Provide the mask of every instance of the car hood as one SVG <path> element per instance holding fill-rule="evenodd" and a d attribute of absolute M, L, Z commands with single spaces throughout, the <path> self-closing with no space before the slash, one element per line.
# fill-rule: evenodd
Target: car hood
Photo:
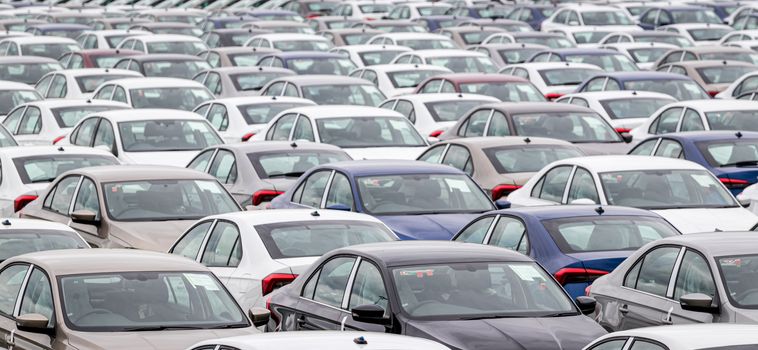
<path fill-rule="evenodd" d="M 586 143 L 574 143 L 574 145 L 581 149 L 588 155 L 626 155 L 633 145 L 623 142 L 601 143 L 590 142 Z"/>
<path fill-rule="evenodd" d="M 79 349 L 92 350 L 96 349 L 111 350 L 153 349 L 158 350 L 184 350 L 201 341 L 209 339 L 252 334 L 258 332 L 252 327 L 235 329 L 213 330 L 177 330 L 134 332 L 71 332 L 68 340 L 69 344 Z"/>
<path fill-rule="evenodd" d="M 481 214 L 429 214 L 427 215 L 397 215 L 375 216 L 395 232 L 396 235 L 402 240 L 449 240 L 469 222 Z"/>
<path fill-rule="evenodd" d="M 652 210 L 663 217 L 668 221 L 682 233 L 712 232 L 717 231 L 746 231 L 751 229 L 758 221 L 758 217 L 744 208 L 739 207 L 737 208 L 710 208 L 676 209 Z"/>
<path fill-rule="evenodd" d="M 606 333 L 600 326 L 586 316 L 569 316 L 565 317 L 541 318 L 505 318 L 478 320 L 432 321 L 410 321 L 407 335 L 429 338 L 443 343 L 451 347 L 459 349 L 506 349 L 577 350 L 581 349 L 596 338 Z"/>
<path fill-rule="evenodd" d="M 197 220 L 172 220 L 170 221 L 109 222 L 110 236 L 127 244 L 132 248 L 142 249 L 162 252 L 166 252 L 180 236 L 184 232 Z"/>
<path fill-rule="evenodd" d="M 343 150 L 350 155 L 352 159 L 356 160 L 369 159 L 391 159 L 414 160 L 427 148 L 423 147 L 368 147 L 366 148 L 344 148 Z"/>
<path fill-rule="evenodd" d="M 152 165 L 165 165 L 185 168 L 193 158 L 197 155 L 199 151 L 167 151 L 165 152 L 122 152 L 119 157 L 123 162 L 129 164 Z"/>

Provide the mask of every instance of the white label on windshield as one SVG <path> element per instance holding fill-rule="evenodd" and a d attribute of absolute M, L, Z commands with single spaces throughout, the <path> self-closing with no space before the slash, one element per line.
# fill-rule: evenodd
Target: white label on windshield
<path fill-rule="evenodd" d="M 543 280 L 543 276 L 532 266 L 524 265 L 511 265 L 510 267 L 512 271 L 514 271 L 522 280 L 526 281 Z"/>
<path fill-rule="evenodd" d="M 467 193 L 471 192 L 466 182 L 462 180 L 449 179 L 445 179 L 445 181 L 451 189 L 456 189 L 462 192 Z"/>
<path fill-rule="evenodd" d="M 711 179 L 709 175 L 700 175 L 694 174 L 690 176 L 697 182 L 697 183 L 703 187 L 708 187 L 714 184 L 713 180 Z"/>
<path fill-rule="evenodd" d="M 211 291 L 217 291 L 219 290 L 218 286 L 214 280 L 210 276 L 203 274 L 185 274 L 186 277 L 193 286 L 198 287 L 202 287 L 206 289 L 204 290 Z"/>

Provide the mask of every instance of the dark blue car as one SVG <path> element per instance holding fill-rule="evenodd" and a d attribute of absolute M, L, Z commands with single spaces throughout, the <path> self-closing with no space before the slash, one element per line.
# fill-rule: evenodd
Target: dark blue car
<path fill-rule="evenodd" d="M 553 14 L 557 7 L 553 5 L 521 5 L 513 8 L 506 18 L 525 22 L 529 24 L 535 31 L 540 31 L 542 22 Z"/>
<path fill-rule="evenodd" d="M 723 23 L 722 19 L 718 17 L 711 8 L 701 6 L 681 5 L 677 6 L 652 7 L 641 13 L 639 17 L 639 26 L 646 30 L 652 30 L 658 27 L 672 24 L 689 23 L 705 23 L 718 24 Z"/>
<path fill-rule="evenodd" d="M 90 26 L 80 24 L 68 23 L 63 23 L 59 24 L 43 24 L 31 25 L 27 27 L 26 32 L 31 33 L 36 36 L 55 36 L 76 39 L 79 35 L 85 31 L 92 30 Z"/>
<path fill-rule="evenodd" d="M 362 160 L 325 164 L 312 168 L 298 179 L 297 183 L 286 192 L 271 201 L 271 208 L 321 208 L 352 211 L 371 215 L 382 221 L 402 239 L 449 240 L 465 225 L 480 214 L 496 208 L 487 195 L 467 174 L 453 167 L 418 161 L 384 160 Z"/>
<path fill-rule="evenodd" d="M 630 90 L 657 92 L 667 94 L 680 101 L 710 99 L 710 96 L 702 87 L 689 77 L 680 74 L 661 72 L 641 72 L 624 72 L 606 73 L 598 74 L 586 80 L 578 86 L 575 92 L 584 92 Z"/>
<path fill-rule="evenodd" d="M 702 132 L 687 132 L 673 133 L 651 137 L 644 140 L 631 150 L 629 154 L 659 156 L 684 159 L 692 161 L 701 165 L 710 171 L 736 196 L 746 187 L 758 181 L 758 132 L 720 131 L 704 131 Z"/>
<path fill-rule="evenodd" d="M 661 217 L 650 211 L 626 207 L 578 205 L 522 207 L 485 213 L 471 222 L 452 239 L 456 241 L 487 244 L 517 251 L 530 256 L 546 268 L 567 291 L 574 298 L 585 294 L 585 290 L 595 279 L 612 271 L 639 247 L 654 240 L 680 234 L 677 230 Z"/>
<path fill-rule="evenodd" d="M 603 69 L 608 72 L 629 71 L 638 71 L 639 69 L 632 59 L 620 52 L 608 49 L 578 48 L 564 48 L 562 49 L 556 49 L 544 50 L 536 53 L 526 61 L 529 62 L 569 62 L 593 64 Z"/>

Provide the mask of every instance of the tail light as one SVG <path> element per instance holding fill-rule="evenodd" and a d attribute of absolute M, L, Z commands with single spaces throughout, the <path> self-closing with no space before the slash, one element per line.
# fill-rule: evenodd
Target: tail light
<path fill-rule="evenodd" d="M 737 189 L 744 188 L 750 185 L 749 181 L 738 179 L 723 178 L 719 178 L 719 179 L 727 188 L 732 189 Z"/>
<path fill-rule="evenodd" d="M 17 212 L 24 208 L 26 205 L 38 198 L 38 196 L 34 195 L 21 195 L 14 200 L 14 212 Z"/>
<path fill-rule="evenodd" d="M 372 21 L 376 20 L 376 18 L 370 17 L 365 17 L 367 18 L 363 18 L 368 21 Z"/>
<path fill-rule="evenodd" d="M 618 127 L 614 129 L 620 134 L 623 133 L 628 133 L 633 129 L 629 128 Z"/>
<path fill-rule="evenodd" d="M 545 94 L 545 98 L 549 100 L 553 100 L 561 97 L 565 94 L 557 93 L 547 93 L 549 94 Z"/>
<path fill-rule="evenodd" d="M 292 282 L 298 276 L 293 274 L 283 274 L 275 273 L 267 276 L 263 279 L 262 284 L 262 295 L 266 295 L 272 292 L 277 289 L 282 287 Z"/>
<path fill-rule="evenodd" d="M 505 185 L 498 185 L 493 188 L 491 192 L 492 194 L 492 201 L 497 200 L 504 196 L 506 196 L 512 192 L 522 187 L 518 185 L 507 185 L 503 184 Z"/>
<path fill-rule="evenodd" d="M 53 138 L 52 144 L 54 145 L 58 143 L 60 141 L 66 136 L 64 135 L 60 135 L 62 136 L 59 136 L 54 139 Z"/>
<path fill-rule="evenodd" d="M 247 141 L 257 133 L 247 133 L 242 136 L 241 139 L 242 142 L 246 142 Z"/>
<path fill-rule="evenodd" d="M 307 20 L 308 19 L 312 19 L 317 18 L 321 16 L 321 13 L 310 13 L 306 15 Z"/>
<path fill-rule="evenodd" d="M 720 93 L 720 91 L 708 91 L 708 93 L 711 97 L 715 97 L 716 95 Z"/>
<path fill-rule="evenodd" d="M 257 206 L 264 202 L 268 202 L 272 200 L 277 196 L 285 192 L 281 191 L 269 190 L 261 190 L 254 193 L 252 197 L 252 205 Z"/>
<path fill-rule="evenodd" d="M 607 274 L 610 272 L 599 270 L 580 268 L 563 268 L 556 272 L 554 276 L 561 285 L 565 285 L 571 283 L 590 283 L 599 277 Z"/>
<path fill-rule="evenodd" d="M 439 137 L 443 132 L 444 134 L 444 130 L 434 130 L 436 131 L 432 131 L 429 135 L 429 137 L 435 137 L 433 138 Z"/>

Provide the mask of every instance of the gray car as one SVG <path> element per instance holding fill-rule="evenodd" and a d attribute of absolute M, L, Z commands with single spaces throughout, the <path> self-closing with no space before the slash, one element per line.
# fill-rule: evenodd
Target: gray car
<path fill-rule="evenodd" d="M 671 237 L 656 241 L 644 246 L 618 266 L 613 272 L 596 280 L 591 287 L 589 295 L 595 298 L 598 302 L 595 318 L 606 330 L 613 331 L 660 325 L 699 323 L 758 323 L 758 248 L 758 235 L 754 232 L 718 232 L 695 234 Z"/>
<path fill-rule="evenodd" d="M 231 46 L 227 47 L 219 47 L 200 52 L 197 56 L 198 56 L 204 59 L 214 68 L 218 67 L 237 66 L 255 66 L 260 59 L 267 54 L 279 52 L 281 51 L 277 49 L 265 48 L 256 48 L 237 46 Z"/>
<path fill-rule="evenodd" d="M 218 98 L 222 98 L 244 96 L 258 96 L 260 89 L 270 81 L 277 78 L 296 75 L 294 71 L 285 68 L 271 67 L 220 67 L 203 71 L 194 76 L 192 79 L 203 84 Z"/>

